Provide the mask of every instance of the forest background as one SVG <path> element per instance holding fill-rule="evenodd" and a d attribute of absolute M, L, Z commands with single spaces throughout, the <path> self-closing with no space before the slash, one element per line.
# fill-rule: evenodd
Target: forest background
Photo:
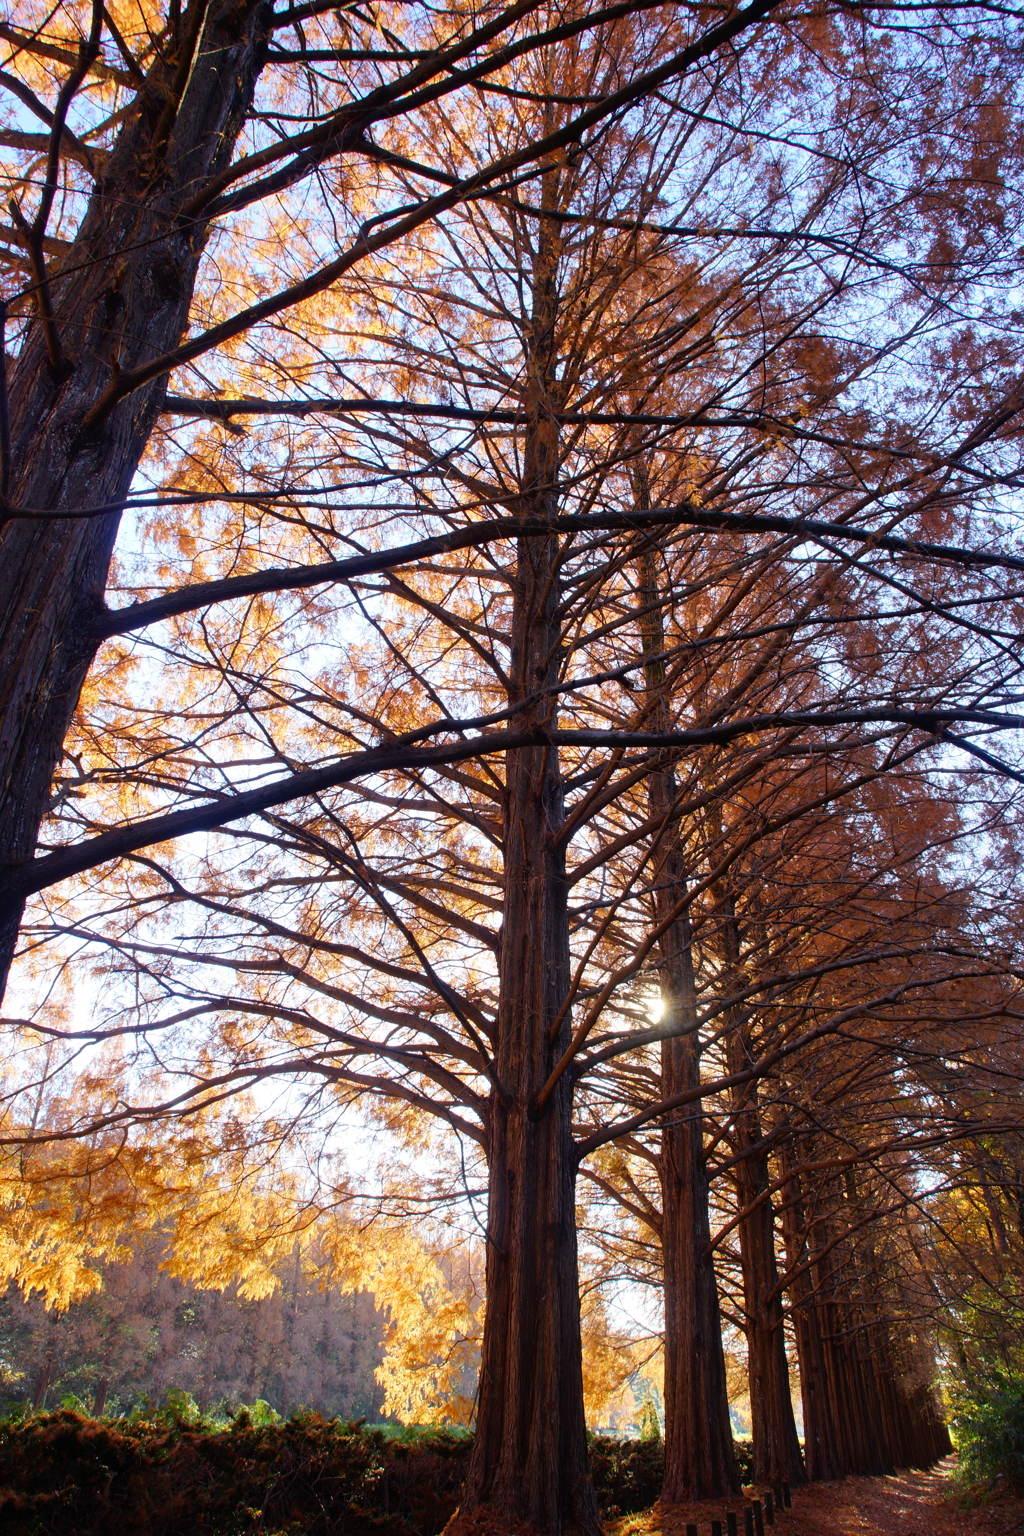
<path fill-rule="evenodd" d="M 546 1531 L 599 1531 L 585 1426 L 661 1398 L 667 1504 L 738 1489 L 729 1397 L 749 1400 L 755 1478 L 768 1484 L 931 1462 L 947 1445 L 937 1371 L 982 1403 L 1019 1389 L 1024 1184 L 1020 896 L 1021 75 L 1020 16 L 996 4 L 428 4 L 60 3 L 0 21 L 4 173 L 0 612 L 0 914 L 7 986 L 0 1261 L 38 1404 L 57 1380 L 66 1309 L 94 1318 L 93 1409 L 141 1356 L 162 1383 L 156 1318 L 206 1308 L 206 1352 L 230 1398 L 286 1335 L 308 1358 L 279 1400 L 475 1426 L 458 1529 L 481 1515 Z M 216 1293 L 260 1311 L 246 1375 L 215 1340 Z"/>

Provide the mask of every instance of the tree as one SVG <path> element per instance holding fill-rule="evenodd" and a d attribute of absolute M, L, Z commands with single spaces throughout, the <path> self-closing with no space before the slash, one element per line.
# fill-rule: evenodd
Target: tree
<path fill-rule="evenodd" d="M 3 1387 L 8 1401 L 27 1396 L 38 1407 L 56 1408 L 66 1394 L 75 1396 L 93 1416 L 127 1411 L 147 1397 L 156 1403 L 171 1389 L 189 1393 L 202 1409 L 264 1400 L 282 1414 L 303 1406 L 346 1418 L 378 1418 L 383 1393 L 373 1375 L 379 1364 L 382 1320 L 368 1292 L 346 1294 L 317 1284 L 297 1262 L 281 1265 L 281 1288 L 271 1296 L 245 1301 L 228 1291 L 205 1290 L 159 1268 L 164 1250 L 159 1238 L 142 1244 L 129 1261 L 104 1267 L 102 1289 L 62 1312 L 46 1308 L 41 1296 L 23 1298 L 11 1287 L 1 1305 L 3 1353 L 12 1370 Z"/>
<path fill-rule="evenodd" d="M 933 1397 L 935 1312 L 921 1286 L 930 1264 L 921 1247 L 930 1217 L 920 1191 L 933 1187 L 943 1148 L 995 1129 L 995 1118 L 939 1111 L 930 1088 L 944 1061 L 980 1050 L 1010 1024 L 1016 990 L 1003 971 L 1015 892 L 1005 873 L 972 866 L 970 850 L 980 816 L 1005 826 L 1001 808 L 943 793 L 912 756 L 894 764 L 857 750 L 843 780 L 836 759 L 795 772 L 774 762 L 733 796 L 686 823 L 692 846 L 684 851 L 697 1029 L 706 1087 L 704 1148 L 718 1230 L 711 1244 L 724 1288 L 724 1313 L 747 1337 L 754 1422 L 754 1476 L 769 1484 L 792 1470 L 793 1423 L 783 1337 L 784 1315 L 794 1322 L 800 1355 L 809 1469 L 816 1478 L 933 1461 L 947 1446 Z M 641 1130 L 622 1140 L 622 1155 L 599 1160 L 590 1177 L 623 1210 L 626 1227 L 606 1236 L 609 1271 L 660 1284 L 667 1232 L 656 1145 Z M 636 1059 L 621 1063 L 604 1096 L 641 1105 L 649 1088 Z M 789 1252 L 778 1253 L 780 1214 Z M 1013 1135 L 1013 1112 L 995 1135 Z M 725 1093 L 709 1096 L 724 1076 Z"/>
<path fill-rule="evenodd" d="M 468 195 L 515 180 L 515 173 L 578 140 L 588 129 L 680 73 L 768 13 L 774 0 L 762 0 L 685 40 L 675 53 L 543 139 L 480 169 L 468 185 L 429 167 L 411 168 L 447 189 L 395 214 L 385 209 L 351 225 L 350 244 L 328 262 L 315 238 L 312 263 L 293 280 L 189 336 L 202 257 L 215 222 L 227 220 L 245 249 L 244 209 L 265 208 L 342 156 L 389 166 L 395 155 L 368 137 L 375 125 L 395 122 L 441 96 L 470 88 L 519 56 L 644 6 L 641 0 L 534 29 L 534 0 L 501 11 L 433 16 L 377 49 L 354 13 L 323 4 L 287 9 L 279 16 L 251 0 L 211 6 L 202 0 L 151 18 L 128 7 L 121 31 L 96 1 L 88 12 L 70 2 L 12 37 L 17 73 L 4 82 L 17 101 L 50 129 L 47 135 L 10 132 L 11 146 L 46 155 L 44 176 L 30 217 L 14 199 L 18 244 L 7 259 L 31 279 L 18 298 L 32 314 L 5 392 L 11 406 L 4 427 L 4 674 L 3 863 L 16 868 L 30 857 L 81 684 L 101 642 L 120 627 L 103 610 L 103 591 L 120 517 L 161 407 L 167 375 L 330 288 L 366 255 L 388 245 Z M 278 33 L 316 18 L 323 48 L 275 48 Z M 8 895 L 5 943 L 9 952 L 24 895 L 15 882 Z M 338 189 L 358 212 L 371 189 L 343 176 Z M 66 228 L 81 220 L 71 239 L 53 233 L 50 220 L 60 193 Z M 253 107 L 259 84 L 285 99 L 267 114 Z M 55 97 L 51 108 L 31 87 L 41 72 Z M 285 578 L 289 585 L 333 579 L 321 570 Z M 232 158 L 245 128 L 253 130 L 248 153 Z M 210 593 L 183 597 L 187 609 L 206 606 Z M 225 290 L 199 296 L 220 310 Z M 314 67 L 323 61 L 338 65 L 333 79 Z M 70 126 L 75 106 L 85 115 L 77 133 Z"/>
<path fill-rule="evenodd" d="M 684 912 L 694 881 L 651 922 L 649 876 L 664 838 L 763 769 L 929 749 L 952 729 L 1004 727 L 1018 663 L 986 628 L 1017 556 L 948 545 L 949 524 L 978 539 L 978 492 L 1012 475 L 1012 397 L 996 383 L 965 434 L 943 395 L 977 376 L 975 355 L 949 307 L 983 291 L 988 316 L 1009 302 L 988 243 L 978 260 L 915 264 L 906 294 L 906 219 L 922 243 L 950 209 L 944 166 L 922 207 L 916 181 L 957 74 L 921 79 L 913 44 L 897 48 L 881 83 L 860 25 L 837 17 L 819 47 L 816 17 L 744 41 L 770 89 L 748 116 L 744 56 L 664 88 L 757 17 L 741 11 L 660 59 L 677 22 L 611 20 L 593 48 L 535 50 L 490 115 L 446 106 L 402 124 L 417 154 L 428 140 L 450 191 L 387 228 L 388 257 L 337 305 L 304 309 L 301 334 L 255 342 L 244 360 L 258 380 L 314 378 L 314 359 L 352 341 L 354 378 L 416 380 L 429 400 L 399 403 L 362 435 L 334 425 L 310 441 L 187 437 L 167 486 L 208 503 L 199 534 L 217 577 L 100 620 L 108 637 L 175 618 L 160 679 L 122 650 L 85 705 L 82 766 L 61 785 L 67 844 L 15 872 L 11 901 L 114 859 L 154 849 L 57 912 L 74 937 L 104 935 L 139 983 L 119 1029 L 158 1030 L 174 1091 L 127 1081 L 124 1117 L 175 1111 L 276 1075 L 384 1100 L 407 1135 L 426 1111 L 487 1154 L 489 1247 L 480 1419 L 464 1515 L 490 1507 L 548 1530 L 597 1526 L 585 1475 L 573 1187 L 577 1158 L 678 1113 L 717 1089 L 693 1076 L 685 1012 L 604 1033 L 615 997 L 644 1003 L 647 970 L 664 942 L 685 965 Z M 623 683 L 655 664 L 637 611 L 635 569 L 646 547 L 669 566 L 665 729 Z M 602 1069 L 665 1040 L 667 1066 L 690 1076 L 651 1085 L 621 1114 Z M 171 401 L 172 409 L 217 419 L 311 411 L 300 398 Z M 672 503 L 638 509 L 633 471 L 641 446 L 671 460 Z M 787 160 L 778 102 L 794 80 L 815 148 Z M 958 97 L 943 142 L 958 168 L 984 117 Z M 536 203 L 517 188 L 467 201 L 492 169 L 538 168 Z M 948 331 L 918 393 L 908 386 L 922 327 L 940 315 Z M 883 109 L 896 85 L 926 107 L 894 149 Z M 200 858 L 158 843 L 250 818 Z M 851 97 L 823 108 L 818 70 L 842 59 Z M 439 445 L 408 427 L 407 404 L 449 424 Z M 327 494 L 326 468 L 375 482 L 360 496 Z M 903 299 L 897 324 L 873 334 L 865 305 Z M 261 542 L 280 552 L 280 568 L 243 573 Z M 897 188 L 864 204 L 864 178 L 884 170 Z M 140 390 L 171 364 L 165 357 L 127 371 Z M 731 155 L 742 144 L 751 170 L 737 187 Z M 320 600 L 305 589 L 327 581 L 347 595 Z M 851 99 L 864 132 L 849 155 Z M 214 604 L 257 597 L 240 618 Z M 385 500 L 395 483 L 409 486 L 407 507 Z M 194 902 L 185 937 L 167 925 Z M 772 1069 L 771 1051 L 750 1066 L 751 1081 Z M 370 547 L 324 561 L 352 537 Z M 791 66 L 794 36 L 810 62 Z M 391 516 L 408 542 L 389 545 Z M 123 770 L 117 742 L 136 742 Z"/>

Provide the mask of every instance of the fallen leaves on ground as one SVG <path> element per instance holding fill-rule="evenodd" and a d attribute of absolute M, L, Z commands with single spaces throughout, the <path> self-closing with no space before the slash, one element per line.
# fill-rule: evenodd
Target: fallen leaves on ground
<path fill-rule="evenodd" d="M 1024 1499 L 1003 1495 L 980 1501 L 967 1501 L 951 1482 L 956 1458 L 949 1457 L 929 1471 L 908 1470 L 887 1477 L 861 1477 L 804 1486 L 794 1491 L 792 1509 L 778 1512 L 774 1528 L 768 1526 L 765 1536 L 1013 1536 L 1024 1531 Z M 724 1531 L 727 1511 L 731 1508 L 739 1515 L 739 1531 L 743 1532 L 742 1501 L 735 1499 L 652 1510 L 620 1519 L 608 1526 L 609 1536 L 686 1536 L 686 1524 L 697 1524 L 700 1536 L 709 1536 L 712 1519 L 721 1520 Z"/>

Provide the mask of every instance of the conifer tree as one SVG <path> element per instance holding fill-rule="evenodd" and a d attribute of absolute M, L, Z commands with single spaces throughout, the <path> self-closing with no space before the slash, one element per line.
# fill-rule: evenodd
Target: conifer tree
<path fill-rule="evenodd" d="M 125 1062 L 122 1098 L 101 1125 L 181 1112 L 273 1077 L 301 1084 L 310 1109 L 358 1100 L 412 1141 L 431 1115 L 487 1163 L 487 1301 L 477 1433 L 462 1520 L 487 1512 L 549 1532 L 598 1529 L 586 1468 L 574 1191 L 578 1162 L 614 1142 L 658 1132 L 689 1214 L 678 1245 L 684 1309 L 701 1297 L 697 1335 L 714 1312 L 713 1267 L 694 1268 L 708 1226 L 701 1101 L 752 1083 L 842 1024 L 841 988 L 815 1012 L 815 963 L 785 953 L 804 909 L 780 918 L 791 1018 L 764 1031 L 753 1060 L 702 1075 L 724 1040 L 746 1051 L 745 1024 L 721 988 L 710 1019 L 695 1014 L 694 903 L 723 901 L 749 847 L 911 758 L 946 772 L 944 752 L 1014 773 L 973 736 L 1013 726 L 1018 659 L 999 628 L 1021 560 L 989 540 L 983 514 L 1016 474 L 1015 341 L 1000 329 L 1014 299 L 1002 264 L 1014 236 L 1018 145 L 1003 120 L 1000 185 L 976 169 L 995 137 L 990 106 L 964 90 L 970 51 L 944 14 L 927 26 L 942 69 L 921 64 L 920 31 L 894 36 L 882 62 L 869 13 L 826 15 L 757 5 L 716 16 L 635 7 L 562 19 L 539 9 L 384 26 L 385 47 L 326 9 L 324 47 L 279 48 L 264 11 L 218 22 L 239 57 L 222 71 L 214 18 L 193 8 L 152 44 L 152 107 L 118 44 L 137 98 L 81 229 L 104 246 L 74 289 L 75 243 L 50 288 L 31 230 L 35 312 L 12 375 L 12 467 L 32 462 L 9 524 L 55 604 L 11 596 L 13 645 L 36 669 L 10 669 L 12 740 L 32 761 L 12 771 L 9 920 L 27 895 L 59 888 L 31 939 L 106 944 L 119 975 L 106 1021 L 53 1023 L 67 1037 L 160 1039 L 161 1081 Z M 314 224 L 264 230 L 254 272 L 200 255 L 211 220 L 311 185 L 341 153 L 364 166 Z M 96 613 L 118 513 L 160 410 L 167 428 L 154 537 L 166 567 L 118 577 L 140 600 Z M 297 102 L 222 102 L 225 78 L 263 90 L 269 66 L 304 70 L 306 129 L 264 143 L 262 124 Z M 27 858 L 57 753 L 88 661 L 102 639 L 114 642 L 90 677 L 58 791 L 56 850 Z M 159 215 L 124 196 L 143 223 L 108 237 L 113 182 L 132 163 L 162 189 Z M 713 1326 L 706 1378 L 717 1396 L 711 1490 L 732 1481 Z M 987 18 L 993 89 L 1014 96 L 1000 18 Z M 674 1496 L 700 1482 L 685 1466 L 696 1432 L 670 1436 Z M 243 308 L 228 299 L 281 262 L 289 282 Z M 708 942 L 704 969 L 747 966 L 725 927 Z M 766 1173 L 748 1146 L 747 1253 Z M 161 395 L 160 380 L 204 357 L 190 395 Z M 208 306 L 199 334 L 179 345 L 191 306 Z M 72 324 L 90 362 L 68 373 Z M 145 661 L 121 636 L 160 634 Z M 875 1006 L 874 972 L 846 1007 Z M 149 253 L 119 280 L 125 243 Z M 156 338 L 139 317 L 155 305 L 168 334 Z M 246 113 L 253 142 L 227 165 Z M 858 934 L 837 969 L 863 965 Z M 202 853 L 181 839 L 219 828 Z M 657 493 L 637 496 L 638 464 Z M 773 1001 L 766 969 L 751 984 Z"/>

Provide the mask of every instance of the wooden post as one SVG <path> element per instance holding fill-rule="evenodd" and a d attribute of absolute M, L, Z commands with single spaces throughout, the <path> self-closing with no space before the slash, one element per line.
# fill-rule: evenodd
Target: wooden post
<path fill-rule="evenodd" d="M 711 1524 L 711 1536 L 722 1536 L 722 1522 L 719 1520 L 713 1520 Z"/>
<path fill-rule="evenodd" d="M 686 1526 L 686 1536 L 698 1536 L 698 1528 L 696 1524 L 688 1523 Z"/>
<path fill-rule="evenodd" d="M 772 1490 L 766 1492 L 764 1505 L 765 1515 L 765 1521 L 767 1525 L 772 1526 L 775 1522 L 775 1508 Z"/>
<path fill-rule="evenodd" d="M 735 1512 L 730 1511 L 727 1515 L 727 1536 L 738 1536 L 737 1525 L 737 1517 Z"/>
<path fill-rule="evenodd" d="M 788 1481 L 783 1481 L 782 1486 L 783 1501 L 784 1507 L 788 1509 L 792 1507 L 791 1491 Z"/>
<path fill-rule="evenodd" d="M 752 1505 L 746 1504 L 744 1513 L 745 1536 L 754 1536 L 754 1518 Z"/>
<path fill-rule="evenodd" d="M 753 1500 L 753 1514 L 756 1536 L 764 1536 L 764 1519 L 762 1503 L 760 1499 Z"/>

